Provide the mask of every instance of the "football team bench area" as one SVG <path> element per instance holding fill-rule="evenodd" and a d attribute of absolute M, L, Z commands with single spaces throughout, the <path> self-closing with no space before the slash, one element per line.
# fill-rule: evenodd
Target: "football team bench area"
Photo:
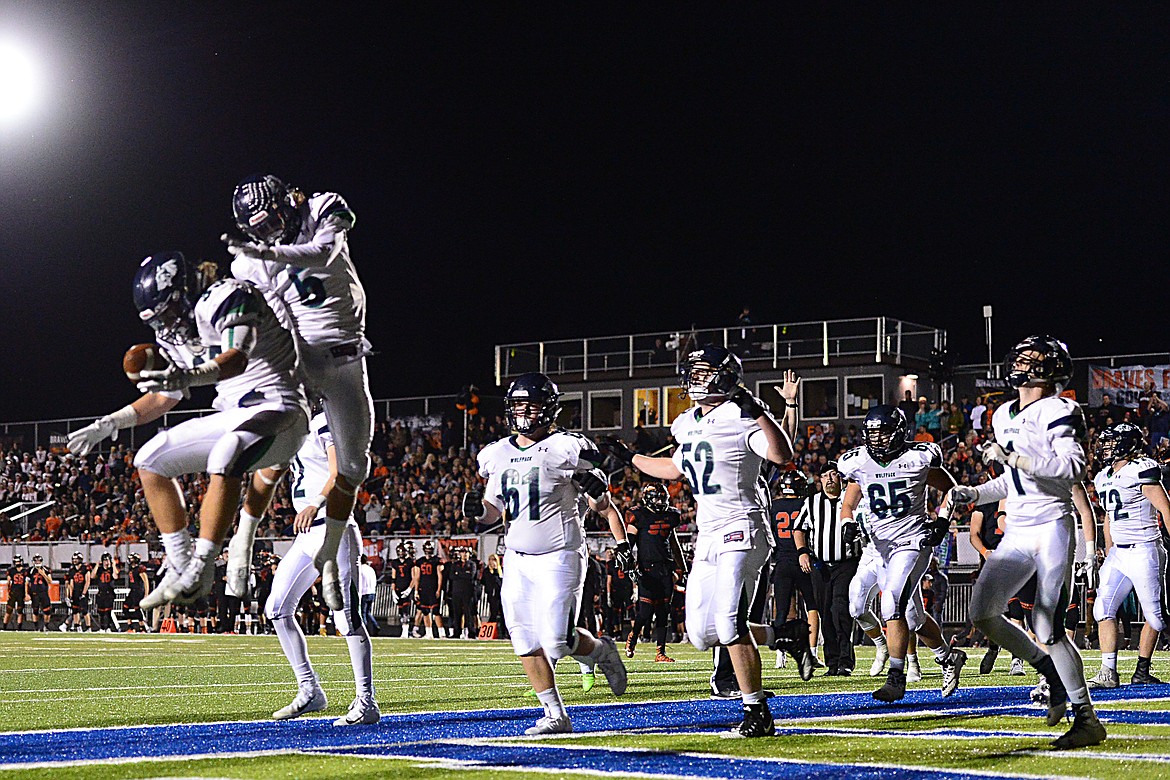
<path fill-rule="evenodd" d="M 1001 657 L 992 675 L 978 676 L 972 663 L 956 696 L 939 698 L 939 668 L 924 663 L 924 678 L 896 705 L 880 705 L 870 697 L 875 681 L 864 675 L 800 680 L 793 668 L 765 669 L 765 685 L 778 694 L 769 701 L 779 729 L 776 738 L 726 741 L 717 734 L 740 719 L 739 701 L 709 699 L 710 656 L 678 645 L 675 665 L 654 664 L 652 652 L 631 659 L 629 692 L 618 701 L 602 686 L 583 692 L 575 663 L 563 665 L 557 674 L 577 732 L 548 738 L 521 737 L 537 710 L 507 642 L 375 639 L 375 680 L 384 717 L 377 725 L 339 729 L 330 725 L 353 695 L 346 643 L 337 637 L 309 637 L 310 649 L 331 704 L 321 716 L 276 723 L 268 719 L 296 686 L 273 637 L 21 634 L 0 634 L 0 778 L 297 777 L 510 778 L 564 776 L 707 778 L 1109 777 L 1170 778 L 1170 685 L 1128 686 L 1094 693 L 1110 738 L 1095 748 L 1053 754 L 1047 744 L 1066 727 L 1046 728 L 1042 711 L 1028 703 L 1033 677 L 1008 677 L 1009 657 Z M 1137 656 L 1123 652 L 1120 667 L 1126 680 Z M 1155 671 L 1170 673 L 1170 665 L 1155 656 Z M 1086 666 L 1095 668 L 1098 654 L 1086 652 Z"/>

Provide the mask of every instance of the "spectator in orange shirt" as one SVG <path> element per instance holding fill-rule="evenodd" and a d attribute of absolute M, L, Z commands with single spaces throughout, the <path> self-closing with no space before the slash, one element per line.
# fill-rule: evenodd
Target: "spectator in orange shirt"
<path fill-rule="evenodd" d="M 913 441 L 920 442 L 934 442 L 935 438 L 927 430 L 925 426 L 919 425 Z"/>

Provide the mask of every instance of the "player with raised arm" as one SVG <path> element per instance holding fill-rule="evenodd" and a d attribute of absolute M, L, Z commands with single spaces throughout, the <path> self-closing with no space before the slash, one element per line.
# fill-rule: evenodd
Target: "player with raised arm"
<path fill-rule="evenodd" d="M 942 696 L 950 696 L 958 688 L 961 669 L 966 660 L 965 652 L 947 647 L 937 623 L 923 608 L 920 585 L 935 547 L 949 530 L 949 513 L 945 504 L 932 521 L 927 508 L 927 486 L 948 492 L 956 482 L 942 466 L 941 448 L 932 442 L 909 442 L 907 416 L 898 406 L 883 404 L 871 407 L 862 425 L 863 446 L 844 453 L 838 461 L 841 474 L 848 482 L 840 513 L 843 523 L 851 522 L 858 506 L 865 501 L 866 529 L 880 558 L 881 612 L 885 619 L 889 668 L 885 684 L 872 694 L 878 701 L 893 702 L 904 697 L 907 678 L 907 654 L 911 633 L 916 633 L 927 647 L 931 648 L 943 671 Z"/>
<path fill-rule="evenodd" d="M 275 720 L 284 720 L 327 708 L 327 697 L 310 662 L 305 637 L 296 621 L 296 609 L 302 597 L 317 580 L 316 555 L 325 535 L 324 518 L 319 516 L 337 474 L 337 464 L 332 436 L 325 415 L 317 414 L 310 422 L 310 433 L 291 464 L 293 506 L 297 511 L 293 526 L 297 538 L 278 566 L 273 579 L 271 593 L 264 608 L 297 679 L 299 692 L 291 703 L 272 714 Z M 360 613 L 360 602 L 357 591 L 362 540 L 356 522 L 350 518 L 336 556 L 346 608 L 333 611 L 334 625 L 347 641 L 356 690 L 347 714 L 334 721 L 335 726 L 378 723 L 380 716 L 373 683 L 371 642 Z"/>
<path fill-rule="evenodd" d="M 209 594 L 221 545 L 236 513 L 244 474 L 257 469 L 286 464 L 298 450 L 307 430 L 307 406 L 297 373 L 297 354 L 291 334 L 282 326 L 260 292 L 246 282 L 230 279 L 209 282 L 206 266 L 198 270 L 179 252 L 169 251 L 147 257 L 139 266 L 134 279 L 134 300 L 141 319 L 154 329 L 160 347 L 171 363 L 166 369 L 142 371 L 138 389 L 144 394 L 133 403 L 69 435 L 69 449 L 82 456 L 115 431 L 156 420 L 176 406 L 191 386 L 216 385 L 215 414 L 189 420 L 157 434 L 138 451 L 134 460 L 149 507 L 160 532 L 170 566 L 166 575 L 141 602 L 143 610 L 169 602 L 190 603 Z M 199 536 L 193 546 L 188 531 L 188 514 L 176 477 L 205 471 L 211 476 L 201 505 Z"/>
<path fill-rule="evenodd" d="M 999 462 L 1007 467 L 1005 473 L 977 487 L 960 486 L 951 491 L 955 503 L 985 505 L 1006 498 L 1004 535 L 994 554 L 986 560 L 972 592 L 969 610 L 974 623 L 992 641 L 1029 662 L 1049 684 L 1048 724 L 1058 725 L 1070 700 L 1075 714 L 1072 727 L 1052 744 L 1060 750 L 1098 744 L 1107 737 L 1091 703 L 1081 657 L 1065 633 L 1063 609 L 1071 590 L 1076 528 L 1073 490 L 1085 474 L 1086 458 L 1082 443 L 1087 429 L 1078 403 L 1058 395 L 1072 374 L 1073 364 L 1066 346 L 1051 336 L 1031 336 L 1014 346 L 1005 359 L 1005 380 L 1018 390 L 1018 400 L 997 407 L 991 422 L 996 440 L 982 449 L 984 463 Z M 1006 603 L 1035 573 L 1036 593 L 1031 622 L 1037 640 L 1044 643 L 1048 652 L 1002 616 Z M 1095 565 L 1096 528 L 1082 526 L 1090 566 Z"/>
<path fill-rule="evenodd" d="M 334 441 L 339 472 L 325 506 L 325 536 L 316 561 L 322 576 L 322 596 L 332 610 L 344 609 L 337 565 L 337 550 L 355 504 L 356 493 L 369 472 L 374 413 L 365 362 L 372 348 L 365 337 L 366 295 L 349 254 L 348 233 L 355 223 L 355 214 L 339 194 L 328 192 L 308 196 L 274 176 L 256 174 L 238 183 L 233 194 L 233 211 L 237 226 L 249 239 L 245 241 L 223 235 L 233 259 L 232 275 L 258 285 L 276 309 L 283 309 L 296 336 L 306 388 L 311 395 L 321 397 Z M 280 474 L 265 473 L 253 481 L 252 493 L 259 493 L 240 515 L 239 529 L 229 549 L 228 592 L 243 595 L 256 527 Z"/>
<path fill-rule="evenodd" d="M 1120 685 L 1117 670 L 1118 628 L 1116 620 L 1118 609 L 1131 591 L 1135 592 L 1145 618 L 1140 637 L 1137 667 L 1131 678 L 1132 684 L 1155 684 L 1163 682 L 1150 673 L 1150 665 L 1159 635 L 1165 626 L 1163 602 L 1166 559 L 1158 517 L 1170 518 L 1170 500 L 1161 482 L 1161 472 L 1158 463 L 1146 456 L 1147 444 L 1141 428 L 1123 421 L 1103 431 L 1097 441 L 1096 460 L 1101 468 L 1093 479 L 1097 497 L 1105 511 L 1106 558 L 1099 571 L 1097 589 L 1093 612 L 1098 623 L 1102 664 L 1100 671 L 1088 684 L 1090 688 L 1116 688 Z"/>
<path fill-rule="evenodd" d="M 506 420 L 515 434 L 485 446 L 478 455 L 479 475 L 487 480 L 486 489 L 465 494 L 462 509 L 468 518 L 489 524 L 504 518 L 506 548 L 501 598 L 511 642 L 546 713 L 525 734 L 569 733 L 573 727 L 555 683 L 554 664 L 567 655 L 584 664 L 600 668 L 615 696 L 624 694 L 627 684 L 626 670 L 614 642 L 608 638 L 599 638 L 576 626 L 586 572 L 586 551 L 583 521 L 586 505 L 606 518 L 628 572 L 634 564 L 622 519 L 610 496 L 605 475 L 597 470 L 603 458 L 589 438 L 557 428 L 555 421 L 560 409 L 559 390 L 545 374 L 527 373 L 510 383 L 505 399 Z"/>
<path fill-rule="evenodd" d="M 762 402 L 743 386 L 743 367 L 738 357 L 722 346 L 708 345 L 690 352 L 680 366 L 680 382 L 696 405 L 676 418 L 670 429 L 679 445 L 670 458 L 635 454 L 619 440 L 609 437 L 601 439 L 606 452 L 645 474 L 664 480 L 688 479 L 697 505 L 698 536 L 686 591 L 686 626 L 688 639 L 698 650 L 726 646 L 743 699 L 743 721 L 722 736 L 733 737 L 773 736 L 776 728 L 761 685 L 761 663 L 757 642 L 776 648 L 776 635 L 772 626 L 749 624 L 747 614 L 759 577 L 773 549 L 768 497 L 760 488 L 762 467 L 766 461 L 781 465 L 792 458 L 791 434 L 779 426 Z M 786 402 L 785 427 L 795 429 L 795 397 L 798 383 L 793 373 L 787 370 L 781 393 Z"/>

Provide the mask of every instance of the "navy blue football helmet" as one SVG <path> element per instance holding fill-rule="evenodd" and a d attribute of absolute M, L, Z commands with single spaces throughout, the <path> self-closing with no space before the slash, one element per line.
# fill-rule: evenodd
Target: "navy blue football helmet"
<path fill-rule="evenodd" d="M 518 434 L 528 435 L 552 425 L 560 412 L 559 390 L 556 384 L 545 374 L 537 372 L 530 372 L 517 377 L 508 388 L 504 401 L 506 421 L 512 431 Z M 536 416 L 522 416 L 517 414 L 517 406 L 521 403 L 538 405 Z"/>
<path fill-rule="evenodd" d="M 1045 335 L 1027 337 L 1012 348 L 1008 353 L 1004 362 L 1004 377 L 1008 385 L 1014 388 L 1050 384 L 1059 392 L 1063 389 L 1073 374 L 1073 362 L 1066 345 L 1053 337 Z"/>
<path fill-rule="evenodd" d="M 296 238 L 301 228 L 302 218 L 292 197 L 295 188 L 287 185 L 275 176 L 267 174 L 252 174 L 236 185 L 233 195 L 233 213 L 238 228 L 253 240 L 269 245 L 289 242 Z"/>
<path fill-rule="evenodd" d="M 908 447 L 908 423 L 906 415 L 899 407 L 887 404 L 881 404 L 871 408 L 864 419 L 862 436 L 865 447 L 871 457 L 880 462 L 889 462 Z"/>
<path fill-rule="evenodd" d="M 680 384 L 692 400 L 702 401 L 717 397 L 725 397 L 738 385 L 742 384 L 744 378 L 742 364 L 739 357 L 724 347 L 716 345 L 706 345 L 689 353 L 679 367 Z"/>
<path fill-rule="evenodd" d="M 1095 455 L 1099 466 L 1104 467 L 1120 460 L 1130 460 L 1145 455 L 1147 447 L 1147 442 L 1140 428 L 1132 424 L 1123 422 L 1114 425 L 1102 431 L 1097 440 Z"/>
<path fill-rule="evenodd" d="M 182 253 L 177 251 L 167 251 L 148 256 L 139 265 L 133 284 L 133 299 L 141 320 L 151 326 L 160 340 L 173 344 L 185 344 L 197 335 L 193 314 L 195 298 L 200 294 L 197 269 L 185 259 Z"/>

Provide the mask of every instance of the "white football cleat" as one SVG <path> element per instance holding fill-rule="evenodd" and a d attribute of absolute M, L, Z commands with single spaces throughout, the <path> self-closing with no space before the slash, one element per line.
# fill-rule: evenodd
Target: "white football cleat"
<path fill-rule="evenodd" d="M 311 687 L 302 687 L 292 702 L 285 707 L 273 713 L 272 718 L 276 720 L 285 720 L 295 718 L 305 714 L 322 710 L 328 706 L 326 694 L 317 684 Z"/>
<path fill-rule="evenodd" d="M 560 718 L 554 718 L 548 715 L 545 715 L 537 721 L 535 725 L 525 730 L 525 735 L 537 735 L 561 733 L 569 733 L 573 731 L 571 722 L 567 715 Z"/>
<path fill-rule="evenodd" d="M 603 645 L 603 652 L 597 660 L 597 666 L 606 678 L 607 683 L 614 695 L 619 696 L 623 695 L 627 689 L 628 679 L 626 668 L 614 641 L 608 637 L 600 637 L 595 640 Z M 569 721 L 566 716 L 565 721 Z"/>
<path fill-rule="evenodd" d="M 875 659 L 869 672 L 869 676 L 876 677 L 884 673 L 889 657 L 888 646 L 885 642 L 876 646 Z"/>
<path fill-rule="evenodd" d="M 321 575 L 321 583 L 322 599 L 331 610 L 340 611 L 345 608 L 342 594 L 338 564 L 335 558 L 328 558 L 324 560 L 314 559 L 314 563 Z"/>
<path fill-rule="evenodd" d="M 185 568 L 172 588 L 172 593 L 164 592 L 163 594 L 167 601 L 178 604 L 189 605 L 200 599 L 209 596 L 214 584 L 215 573 L 214 554 L 210 554 L 206 557 L 194 556 Z"/>
<path fill-rule="evenodd" d="M 225 588 L 227 595 L 242 599 L 246 596 L 253 554 L 254 539 L 239 531 L 230 541 L 228 547 L 229 554 L 226 571 L 226 583 Z"/>
<path fill-rule="evenodd" d="M 786 667 L 786 653 L 782 650 L 776 650 L 775 668 L 780 669 Z"/>
<path fill-rule="evenodd" d="M 378 705 L 374 701 L 355 698 L 351 704 L 349 710 L 346 715 L 339 718 L 333 722 L 333 726 L 371 725 L 379 722 L 381 715 Z"/>
<path fill-rule="evenodd" d="M 140 609 L 147 610 L 158 608 L 171 601 L 165 594 L 172 592 L 180 579 L 181 573 L 173 568 L 169 568 L 163 577 L 148 594 L 140 600 Z"/>

